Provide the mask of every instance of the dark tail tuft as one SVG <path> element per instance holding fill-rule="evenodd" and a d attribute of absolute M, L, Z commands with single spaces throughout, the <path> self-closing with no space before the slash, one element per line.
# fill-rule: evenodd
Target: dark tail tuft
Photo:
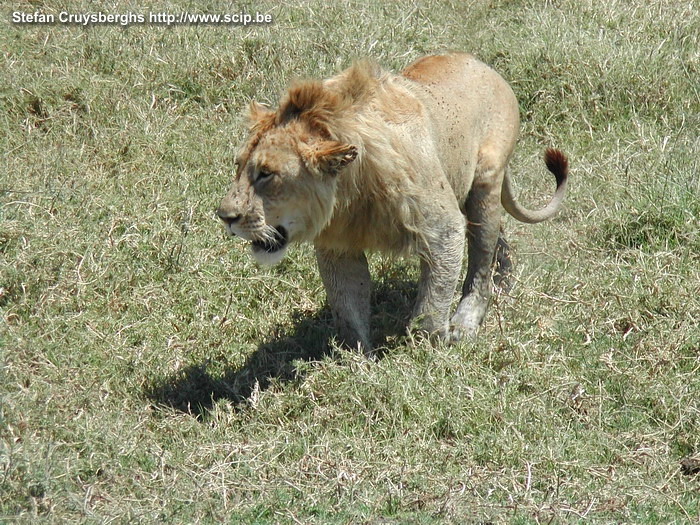
<path fill-rule="evenodd" d="M 544 158 L 548 170 L 555 175 L 558 187 L 565 182 L 568 176 L 568 158 L 564 153 L 556 149 L 550 148 L 546 150 Z"/>

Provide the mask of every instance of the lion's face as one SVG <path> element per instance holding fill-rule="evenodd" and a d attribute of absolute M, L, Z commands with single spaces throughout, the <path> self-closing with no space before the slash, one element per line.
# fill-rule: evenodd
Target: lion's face
<path fill-rule="evenodd" d="M 217 213 L 224 222 L 228 233 L 250 241 L 252 254 L 260 264 L 275 265 L 282 260 L 291 242 L 312 241 L 329 221 L 333 212 L 338 170 L 356 157 L 354 147 L 323 139 L 308 132 L 303 123 L 295 121 L 282 126 L 272 128 L 251 138 L 238 157 L 238 168 L 230 190 L 222 202 Z"/>

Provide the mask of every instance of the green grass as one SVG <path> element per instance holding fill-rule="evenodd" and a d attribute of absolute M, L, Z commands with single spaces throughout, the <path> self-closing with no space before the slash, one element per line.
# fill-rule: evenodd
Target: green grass
<path fill-rule="evenodd" d="M 95 2 L 67 0 L 4 5 L 0 25 L 0 345 L 2 351 L 0 429 L 0 521 L 23 523 L 545 523 L 694 523 L 699 519 L 700 475 L 682 471 L 681 460 L 700 455 L 700 313 L 700 4 L 695 1 L 593 1 L 351 2 L 246 2 L 234 7 L 273 13 L 273 25 L 244 27 L 117 27 L 13 26 L 8 21 L 12 10 L 95 11 Z M 240 242 L 224 238 L 213 212 L 227 188 L 236 148 L 244 136 L 243 109 L 251 98 L 272 104 L 292 78 L 328 76 L 366 55 L 397 71 L 422 54 L 447 49 L 467 49 L 495 67 L 512 85 L 521 104 L 522 137 L 511 168 L 523 202 L 536 207 L 552 191 L 540 159 L 545 146 L 559 146 L 571 156 L 571 186 L 564 210 L 551 222 L 531 227 L 506 218 L 505 227 L 517 258 L 512 292 L 495 297 L 478 342 L 445 347 L 405 335 L 404 327 L 415 293 L 416 263 L 373 256 L 373 330 L 384 355 L 377 363 L 333 346 L 330 315 L 310 247 L 295 247 L 282 265 L 268 270 L 255 266 Z M 230 12 L 229 2 L 181 3 L 193 11 Z M 145 12 L 139 2 L 99 3 L 106 12 Z M 181 4 L 162 2 L 153 11 L 180 12 Z"/>

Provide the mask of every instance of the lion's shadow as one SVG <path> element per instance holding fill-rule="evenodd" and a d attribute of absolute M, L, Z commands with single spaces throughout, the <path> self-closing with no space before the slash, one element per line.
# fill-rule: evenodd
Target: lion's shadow
<path fill-rule="evenodd" d="M 327 306 L 311 316 L 296 313 L 293 319 L 294 324 L 291 330 L 277 332 L 255 350 L 240 368 L 226 370 L 221 374 L 210 373 L 206 362 L 193 364 L 169 376 L 147 385 L 144 390 L 145 396 L 158 405 L 167 406 L 203 419 L 218 400 L 225 399 L 238 407 L 245 405 L 254 389 L 265 390 L 274 382 L 286 382 L 301 379 L 302 375 L 295 363 L 301 361 L 311 362 L 332 355 L 334 347 L 331 343 L 334 331 L 331 312 Z M 374 346 L 379 349 L 378 358 L 403 338 L 412 305 L 416 295 L 415 282 L 399 278 L 392 278 L 375 281 L 372 300 L 372 329 Z"/>

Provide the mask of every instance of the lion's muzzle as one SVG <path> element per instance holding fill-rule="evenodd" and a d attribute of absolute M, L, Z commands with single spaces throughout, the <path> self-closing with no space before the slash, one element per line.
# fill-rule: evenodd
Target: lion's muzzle
<path fill-rule="evenodd" d="M 252 241 L 252 247 L 254 254 L 257 252 L 264 252 L 268 254 L 273 254 L 285 248 L 288 242 L 288 231 L 282 226 L 273 227 L 271 233 L 261 240 Z"/>
<path fill-rule="evenodd" d="M 242 215 L 235 212 L 223 205 L 215 212 L 224 224 L 226 232 L 232 236 L 238 236 L 250 242 L 251 251 L 253 256 L 260 264 L 271 265 L 278 263 L 284 256 L 289 243 L 289 231 L 281 225 L 275 226 L 267 225 L 262 222 L 253 221 L 258 227 L 251 229 L 251 221 Z"/>
<path fill-rule="evenodd" d="M 216 212 L 217 216 L 223 221 L 226 227 L 227 232 L 231 234 L 231 235 L 235 235 L 232 228 L 236 223 L 240 221 L 241 215 L 227 210 L 223 207 L 220 207 Z"/>

